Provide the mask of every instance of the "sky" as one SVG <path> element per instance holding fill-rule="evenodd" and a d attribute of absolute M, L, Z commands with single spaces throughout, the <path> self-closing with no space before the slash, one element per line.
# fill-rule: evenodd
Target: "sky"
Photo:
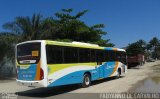
<path fill-rule="evenodd" d="M 132 43 L 140 39 L 142 39 L 148 42 L 148 41 L 154 37 L 156 37 L 160 39 L 160 0 L 0 0 L 0 31 L 5 31 L 2 27 L 3 24 L 7 22 L 11 22 L 15 20 L 13 19 L 18 16 L 32 16 L 34 12 L 35 13 L 39 13 L 43 15 L 44 17 L 53 16 L 55 12 L 57 12 L 65 8 L 72 8 L 74 9 L 74 13 L 88 9 L 87 10 L 89 11 L 80 19 L 90 26 L 91 26 L 95 24 L 105 24 L 105 28 L 103 30 L 107 32 L 107 35 L 103 36 L 103 39 L 110 39 L 110 42 L 114 43 L 117 47 L 124 47 L 128 45 L 130 43 Z"/>

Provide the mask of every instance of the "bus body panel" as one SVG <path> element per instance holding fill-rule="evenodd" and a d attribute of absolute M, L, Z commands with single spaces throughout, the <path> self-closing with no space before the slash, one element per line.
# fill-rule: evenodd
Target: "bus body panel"
<path fill-rule="evenodd" d="M 82 83 L 83 79 L 83 75 L 87 72 L 90 72 L 91 76 L 91 79 L 92 81 L 105 78 L 115 76 L 117 75 L 117 69 L 120 68 L 122 69 L 125 65 L 124 65 L 120 62 L 104 62 L 104 64 L 98 66 L 94 65 L 95 66 L 91 66 L 87 65 L 89 66 L 82 64 L 83 65 L 78 64 L 74 66 L 72 64 L 66 68 L 62 68 L 54 72 L 50 73 L 49 72 L 48 79 L 50 79 L 48 87 L 64 85 L 80 83 Z M 48 67 L 51 69 L 54 69 L 54 65 Z M 126 71 L 122 71 L 123 74 Z"/>
<path fill-rule="evenodd" d="M 17 73 L 18 79 L 18 80 L 22 80 L 31 81 L 38 80 L 39 76 L 38 78 L 39 74 L 38 73 L 40 67 L 40 63 L 36 64 L 32 64 L 27 66 L 19 65 L 17 67 L 18 75 Z"/>
<path fill-rule="evenodd" d="M 73 84 L 82 83 L 84 74 L 86 73 L 90 73 L 91 75 L 91 79 L 92 81 L 101 79 L 109 77 L 116 76 L 118 68 L 122 69 L 122 73 L 126 73 L 127 69 L 127 66 L 119 61 L 112 61 L 102 62 L 102 64 L 97 66 L 98 62 L 77 63 L 51 64 L 47 64 L 46 44 L 47 45 L 54 45 L 56 43 L 55 45 L 61 46 L 63 46 L 70 43 L 66 43 L 66 44 L 62 42 L 61 43 L 42 40 L 38 40 L 36 41 L 28 41 L 20 44 L 30 43 L 39 42 L 41 43 L 41 56 L 39 62 L 36 64 L 31 64 L 27 66 L 28 65 L 19 65 L 16 59 L 17 73 L 18 77 L 17 82 L 19 85 L 33 86 L 44 87 L 48 87 L 64 85 Z M 106 50 L 110 50 L 117 51 L 117 50 L 117 48 L 113 48 L 97 47 L 93 46 L 95 47 L 91 47 L 92 48 L 95 49 Z M 43 71 L 43 79 L 41 80 L 36 79 L 39 75 L 38 76 L 39 69 L 37 68 L 41 68 Z M 25 72 L 27 71 L 31 72 L 32 73 L 34 74 L 27 74 L 33 76 L 29 78 L 23 77 L 23 68 Z M 68 46 L 74 47 L 75 46 L 74 44 L 70 44 L 70 45 L 66 45 Z M 80 47 L 85 48 L 85 46 L 81 46 L 77 45 L 76 47 Z M 125 50 L 119 49 L 118 49 L 119 51 L 123 51 Z M 90 47 L 89 45 L 87 48 L 90 48 Z M 17 56 L 17 51 L 16 54 Z M 35 71 L 33 72 L 30 71 Z"/>
<path fill-rule="evenodd" d="M 47 75 L 48 71 L 47 73 L 46 60 L 45 62 L 46 58 L 45 56 L 47 55 L 43 52 L 45 52 L 45 41 L 41 41 L 37 40 L 38 41 L 29 41 L 22 43 L 21 43 L 16 46 L 22 45 L 36 43 L 34 42 L 39 43 L 40 43 L 40 57 L 39 61 L 35 64 L 22 64 L 18 63 L 18 60 L 16 59 L 17 75 L 17 83 L 20 85 L 32 86 L 36 86 L 47 87 L 48 83 L 47 84 L 48 79 L 47 81 Z M 40 80 L 41 71 L 43 71 L 43 78 L 41 79 Z M 17 46 L 16 49 L 16 58 L 18 57 L 17 54 Z M 21 62 L 22 62 L 27 60 L 21 60 Z M 28 48 L 24 49 L 26 50 L 30 49 Z M 32 61 L 34 60 L 29 60 Z"/>
<path fill-rule="evenodd" d="M 82 83 L 83 76 L 85 72 L 89 72 L 94 75 L 91 77 L 95 77 L 92 79 L 97 79 L 98 77 L 98 73 L 96 69 L 95 70 L 95 65 L 88 65 L 88 66 L 83 63 L 81 64 L 76 64 L 73 66 L 72 64 L 69 66 L 65 68 L 62 68 L 54 72 L 50 73 L 49 72 L 48 79 L 50 79 L 50 83 L 49 81 L 50 85 L 48 86 L 55 86 L 62 85 L 71 84 L 78 83 Z M 54 64 L 52 67 L 48 67 L 51 69 L 53 68 L 54 70 Z"/>
<path fill-rule="evenodd" d="M 42 80 L 43 84 L 42 86 L 45 87 L 49 86 L 48 85 L 48 70 L 46 58 L 46 52 L 45 54 L 46 50 L 46 42 L 43 40 L 41 43 L 41 66 L 44 72 L 44 79 Z"/>

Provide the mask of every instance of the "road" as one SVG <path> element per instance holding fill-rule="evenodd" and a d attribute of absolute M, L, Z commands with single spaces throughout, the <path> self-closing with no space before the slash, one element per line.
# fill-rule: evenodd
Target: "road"
<path fill-rule="evenodd" d="M 16 84 L 15 80 L 0 80 L 0 93 L 14 93 L 19 99 L 23 98 L 24 99 L 42 98 L 51 99 L 74 99 L 76 98 L 81 99 L 89 97 L 90 98 L 95 99 L 99 99 L 100 97 L 100 93 L 118 93 L 133 92 L 137 90 L 137 87 L 134 86 L 138 86 L 141 81 L 142 83 L 142 81 L 150 76 L 150 74 L 154 72 L 154 69 L 152 69 L 156 66 L 159 66 L 160 68 L 160 61 L 155 61 L 157 62 L 153 62 L 147 63 L 143 66 L 138 67 L 130 69 L 128 69 L 127 74 L 118 79 L 114 78 L 109 78 L 97 81 L 92 82 L 92 84 L 90 87 L 86 88 L 82 88 L 77 85 L 72 85 L 64 86 L 49 88 L 32 88 L 24 86 L 20 86 Z M 138 92 L 142 92 L 145 90 L 140 90 Z M 158 90 L 156 91 L 160 93 L 160 90 Z M 143 85 L 142 87 L 144 87 Z"/>

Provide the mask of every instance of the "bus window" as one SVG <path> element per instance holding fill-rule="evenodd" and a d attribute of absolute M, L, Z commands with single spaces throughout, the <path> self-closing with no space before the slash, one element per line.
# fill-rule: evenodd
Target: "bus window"
<path fill-rule="evenodd" d="M 40 49 L 41 46 L 40 45 L 42 44 L 38 43 L 25 43 L 27 44 L 18 45 L 17 48 L 17 60 L 19 64 L 34 64 L 39 62 L 40 58 L 40 51 L 41 47 Z"/>
<path fill-rule="evenodd" d="M 115 51 L 108 51 L 109 60 L 107 61 L 111 61 L 112 63 L 112 61 L 116 61 L 116 55 Z"/>
<path fill-rule="evenodd" d="M 96 62 L 96 50 L 92 49 L 91 50 L 90 61 L 92 62 Z"/>
<path fill-rule="evenodd" d="M 47 62 L 49 64 L 58 64 L 63 63 L 63 58 L 62 53 L 63 49 L 62 51 L 63 47 L 50 45 L 47 45 L 46 48 Z"/>
<path fill-rule="evenodd" d="M 90 62 L 90 49 L 80 48 L 79 49 L 79 62 Z"/>
<path fill-rule="evenodd" d="M 109 61 L 109 51 L 107 50 L 105 50 L 104 55 L 104 59 L 106 62 Z"/>
<path fill-rule="evenodd" d="M 122 53 L 119 51 L 117 51 L 116 54 L 116 61 L 120 61 L 121 63 L 122 59 Z"/>
<path fill-rule="evenodd" d="M 116 54 L 116 61 L 119 61 L 125 64 L 126 64 L 126 56 L 125 52 L 119 51 L 117 51 Z"/>
<path fill-rule="evenodd" d="M 122 63 L 127 64 L 126 57 L 126 53 L 124 52 L 121 53 L 122 57 L 121 55 Z"/>
<path fill-rule="evenodd" d="M 64 63 L 78 63 L 78 48 L 70 47 L 64 47 Z"/>
<path fill-rule="evenodd" d="M 104 51 L 102 50 L 97 50 L 96 53 L 96 57 L 97 65 L 101 65 L 102 63 L 102 62 L 106 61 L 104 59 Z"/>

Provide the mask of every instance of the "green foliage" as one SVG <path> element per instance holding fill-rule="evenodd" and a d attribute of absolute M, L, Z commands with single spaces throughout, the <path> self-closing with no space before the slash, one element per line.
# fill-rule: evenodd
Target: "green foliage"
<path fill-rule="evenodd" d="M 142 40 L 140 40 L 136 42 L 128 45 L 127 49 L 126 47 L 127 54 L 132 56 L 140 54 L 145 54 L 146 42 Z"/>
<path fill-rule="evenodd" d="M 104 24 L 96 24 L 92 26 L 88 26 L 85 22 L 81 21 L 80 18 L 85 15 L 88 11 L 87 10 L 81 11 L 75 14 L 73 14 L 73 9 L 62 9 L 61 11 L 54 14 L 54 16 L 47 17 L 45 18 L 41 16 L 43 15 L 37 14 L 33 14 L 33 16 L 32 17 L 26 16 L 28 17 L 21 17 L 23 16 L 16 17 L 14 21 L 12 22 L 5 23 L 3 26 L 3 28 L 10 32 L 6 33 L 0 33 L 0 47 L 1 45 L 0 52 L 1 52 L 0 57 L 0 63 L 5 59 L 3 58 L 7 57 L 13 60 L 14 56 L 14 45 L 19 42 L 30 40 L 35 40 L 44 39 L 60 41 L 67 42 L 77 41 L 90 43 L 102 45 L 100 46 L 114 46 L 114 44 L 110 43 L 109 44 L 109 40 L 105 40 L 101 38 L 102 36 L 107 34 L 106 32 L 102 30 L 105 27 Z"/>
<path fill-rule="evenodd" d="M 156 47 L 154 51 L 152 52 L 152 56 L 154 59 L 158 58 L 156 59 L 160 59 L 160 47 Z"/>
<path fill-rule="evenodd" d="M 6 53 L 5 53 L 7 48 L 6 44 L 4 43 L 6 42 L 0 41 L 0 46 L 1 46 L 0 50 L 1 54 L 0 55 L 0 63 L 2 61 Z"/>
<path fill-rule="evenodd" d="M 149 45 L 152 47 L 156 47 L 160 45 L 160 43 L 157 37 L 155 37 L 149 41 Z"/>
<path fill-rule="evenodd" d="M 143 54 L 147 57 L 145 58 L 150 58 L 151 57 L 155 59 L 158 58 L 156 59 L 160 59 L 160 42 L 158 38 L 156 37 L 155 37 L 151 39 L 148 44 L 144 41 L 142 40 L 140 40 L 134 43 L 128 45 L 126 49 L 128 55 L 132 55 Z"/>
<path fill-rule="evenodd" d="M 27 17 L 16 17 L 14 22 L 10 22 L 3 25 L 4 29 L 7 29 L 11 31 L 11 33 L 17 34 L 21 36 L 22 37 L 18 40 L 20 41 L 39 39 L 39 35 L 41 32 L 42 27 L 41 26 L 41 15 L 39 14 L 36 15 L 35 13 L 32 17 L 33 18 Z"/>
<path fill-rule="evenodd" d="M 2 63 L 5 57 L 9 57 L 7 58 L 12 59 L 14 58 L 14 46 L 17 42 L 17 38 L 18 38 L 16 35 L 8 33 L 0 33 L 0 48 L 1 46 L 0 50 L 1 54 L 0 55 L 0 65 Z"/>
<path fill-rule="evenodd" d="M 4 28 L 9 30 L 13 33 L 18 35 L 22 37 L 19 38 L 19 42 L 28 40 L 47 39 L 51 40 L 72 41 L 88 42 L 98 44 L 102 46 L 114 46 L 114 44 L 107 42 L 110 40 L 104 40 L 101 38 L 102 36 L 107 34 L 106 32 L 102 30 L 105 27 L 104 24 L 96 24 L 92 26 L 91 27 L 85 24 L 85 22 L 81 21 L 80 18 L 85 15 L 88 11 L 86 10 L 79 12 L 74 15 L 73 14 L 73 9 L 62 9 L 61 11 L 54 14 L 54 16 L 44 18 L 39 14 L 34 14 L 31 18 L 29 17 L 16 17 L 15 21 L 7 23 L 3 25 Z"/>
<path fill-rule="evenodd" d="M 155 58 L 159 58 L 160 60 L 160 42 L 158 38 L 156 37 L 155 37 L 149 41 L 148 48 L 151 52 L 152 54 L 152 58 L 157 59 Z"/>
<path fill-rule="evenodd" d="M 3 71 L 6 70 L 4 71 L 9 71 L 7 72 L 11 74 L 6 76 L 9 77 L 7 76 L 12 76 L 12 72 L 13 73 L 11 69 L 11 71 L 7 70 L 5 67 L 8 65 L 12 66 L 12 70 L 14 67 L 14 63 L 15 57 L 14 58 L 15 54 L 15 45 L 18 41 L 19 36 L 18 36 L 14 34 L 8 33 L 4 32 L 6 33 L 0 33 L 0 73 L 4 78 L 5 74 Z"/>

